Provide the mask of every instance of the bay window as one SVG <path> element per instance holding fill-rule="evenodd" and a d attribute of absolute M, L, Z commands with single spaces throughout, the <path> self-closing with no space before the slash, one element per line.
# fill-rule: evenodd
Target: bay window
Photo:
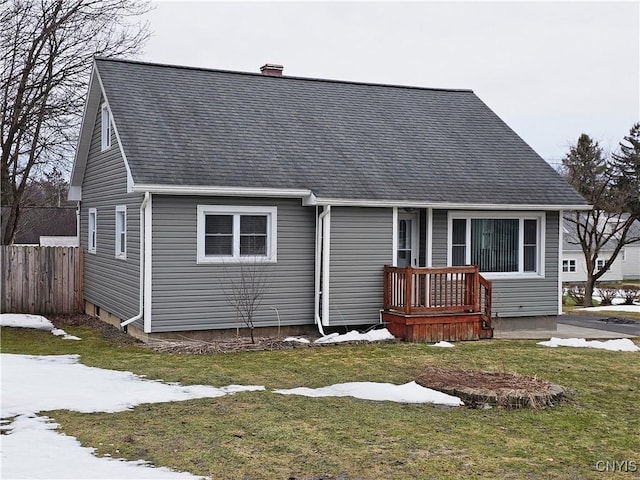
<path fill-rule="evenodd" d="M 523 215 L 457 212 L 449 212 L 449 264 L 453 266 L 470 265 L 478 265 L 481 272 L 488 273 L 517 275 L 526 274 L 543 275 L 543 246 L 544 218 L 543 214 L 531 215 Z"/>

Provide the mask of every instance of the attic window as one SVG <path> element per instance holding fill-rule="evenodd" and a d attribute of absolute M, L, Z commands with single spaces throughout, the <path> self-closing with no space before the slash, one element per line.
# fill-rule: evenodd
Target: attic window
<path fill-rule="evenodd" d="M 103 103 L 101 113 L 101 150 L 103 151 L 111 147 L 111 128 L 110 113 L 107 105 Z"/>

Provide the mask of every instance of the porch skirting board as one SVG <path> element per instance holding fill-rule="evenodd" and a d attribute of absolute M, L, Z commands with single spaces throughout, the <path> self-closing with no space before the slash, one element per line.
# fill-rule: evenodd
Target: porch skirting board
<path fill-rule="evenodd" d="M 484 327 L 480 313 L 470 313 L 435 315 L 407 315 L 390 311 L 383 311 L 382 318 L 386 326 L 393 335 L 406 341 L 419 342 L 462 341 L 485 339 L 493 337 L 493 329 Z"/>

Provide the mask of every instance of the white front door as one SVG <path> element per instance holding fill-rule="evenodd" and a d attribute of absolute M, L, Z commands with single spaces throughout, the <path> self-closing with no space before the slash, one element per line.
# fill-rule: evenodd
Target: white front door
<path fill-rule="evenodd" d="M 397 245 L 397 267 L 418 266 L 418 240 L 419 220 L 418 213 L 398 212 Z"/>

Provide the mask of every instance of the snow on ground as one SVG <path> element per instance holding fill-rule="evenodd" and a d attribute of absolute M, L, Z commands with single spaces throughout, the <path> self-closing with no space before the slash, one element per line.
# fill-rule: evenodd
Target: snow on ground
<path fill-rule="evenodd" d="M 60 355 L 44 356 L 0 354 L 0 381 L 2 397 L 0 412 L 1 448 L 0 478 L 95 479 L 198 479 L 188 472 L 178 473 L 165 468 L 156 468 L 141 461 L 135 462 L 97 457 L 91 453 L 96 449 L 83 447 L 75 438 L 55 431 L 56 425 L 47 418 L 37 416 L 37 412 L 59 409 L 65 409 L 83 412 L 113 412 L 126 410 L 143 403 L 167 402 L 209 397 L 210 398 L 247 390 L 264 390 L 263 386 L 244 386 L 232 385 L 220 388 L 201 385 L 185 386 L 144 379 L 132 373 L 89 367 L 79 363 L 79 355 Z M 276 391 L 283 394 L 307 394 L 311 392 L 310 396 L 350 396 L 371 400 L 386 400 L 407 403 L 434 403 L 457 406 L 464 404 L 459 398 L 422 387 L 413 382 L 404 385 L 364 382 L 355 382 L 335 385 L 318 389 L 302 388 Z M 36 315 L 2 314 L 0 325 L 54 331 L 54 327 L 46 318 Z M 344 335 L 332 334 L 323 343 L 359 340 L 375 341 L 395 338 L 385 329 L 359 334 L 354 331 Z M 292 337 L 292 341 L 306 340 Z"/>
<path fill-rule="evenodd" d="M 46 318 L 40 315 L 24 314 L 6 314 L 0 314 L 0 326 L 6 327 L 29 328 L 50 331 L 53 335 L 60 336 L 66 340 L 80 340 L 79 337 L 67 334 L 63 329 L 56 329 L 54 325 Z"/>
<path fill-rule="evenodd" d="M 603 341 L 593 340 L 589 341 L 582 338 L 574 338 L 564 339 L 553 337 L 548 341 L 538 342 L 539 345 L 550 347 L 556 347 L 560 346 L 588 348 L 603 349 L 613 351 L 624 351 L 631 352 L 640 351 L 640 347 L 636 345 L 629 339 L 618 339 Z"/>
<path fill-rule="evenodd" d="M 429 346 L 435 347 L 439 347 L 450 348 L 454 347 L 454 344 L 451 343 L 446 341 L 441 341 Z"/>
<path fill-rule="evenodd" d="M 311 388 L 303 387 L 288 389 L 274 390 L 275 393 L 290 395 L 299 395 L 311 397 L 349 396 L 361 399 L 379 401 L 391 401 L 403 403 L 434 403 L 452 406 L 460 406 L 464 404 L 460 398 L 420 386 L 415 381 L 402 385 L 396 385 L 388 383 L 356 382 L 350 382 L 319 388 Z"/>
<path fill-rule="evenodd" d="M 1 477 L 7 479 L 29 478 L 38 479 L 161 479 L 191 480 L 198 478 L 189 473 L 179 473 L 164 467 L 155 468 L 141 461 L 135 462 L 96 457 L 93 453 L 95 449 L 84 447 L 73 437 L 58 433 L 53 430 L 58 425 L 50 422 L 47 417 L 18 416 L 11 425 L 11 434 L 2 435 L 2 465 L 0 469 Z"/>
<path fill-rule="evenodd" d="M 377 329 L 364 333 L 360 333 L 355 330 L 342 335 L 335 333 L 327 335 L 318 339 L 313 342 L 319 344 L 344 342 L 355 341 L 374 341 L 391 340 L 395 338 L 385 327 L 381 329 Z"/>
<path fill-rule="evenodd" d="M 310 342 L 311 341 L 307 339 L 302 337 L 288 337 L 283 340 L 286 342 L 296 342 L 305 344 L 309 344 Z"/>
<path fill-rule="evenodd" d="M 602 311 L 623 312 L 627 312 L 640 313 L 640 305 L 610 305 L 608 306 L 603 306 L 583 308 L 575 311 L 575 312 L 586 311 Z"/>
<path fill-rule="evenodd" d="M 177 384 L 167 384 L 142 378 L 129 372 L 114 371 L 80 365 L 78 355 L 35 356 L 28 355 L 0 354 L 1 365 L 2 404 L 0 416 L 4 419 L 16 417 L 10 425 L 4 422 L 2 429 L 10 433 L 2 436 L 2 464 L 0 472 L 2 478 L 46 478 L 77 479 L 92 478 L 115 479 L 198 478 L 188 474 L 179 474 L 166 469 L 153 468 L 141 462 L 129 462 L 95 457 L 91 453 L 94 449 L 81 447 L 75 439 L 53 431 L 55 425 L 48 422 L 46 418 L 34 416 L 38 411 L 64 409 L 82 412 L 113 412 L 126 410 L 138 404 L 177 401 L 209 397 L 217 397 L 245 390 L 264 390 L 263 386 L 244 386 L 232 385 L 220 388 L 202 385 L 184 386 Z"/>
<path fill-rule="evenodd" d="M 168 384 L 142 378 L 130 372 L 115 371 L 86 366 L 79 363 L 79 355 L 32 356 L 28 355 L 1 354 L 2 369 L 1 373 L 2 393 L 1 418 L 24 414 L 34 414 L 45 410 L 64 409 L 87 413 L 94 412 L 116 412 L 126 410 L 143 403 L 153 403 L 177 401 L 208 397 L 217 397 L 244 390 L 264 390 L 264 387 L 254 386 L 243 387 L 235 385 L 219 388 L 201 385 L 184 386 L 176 384 Z"/>

